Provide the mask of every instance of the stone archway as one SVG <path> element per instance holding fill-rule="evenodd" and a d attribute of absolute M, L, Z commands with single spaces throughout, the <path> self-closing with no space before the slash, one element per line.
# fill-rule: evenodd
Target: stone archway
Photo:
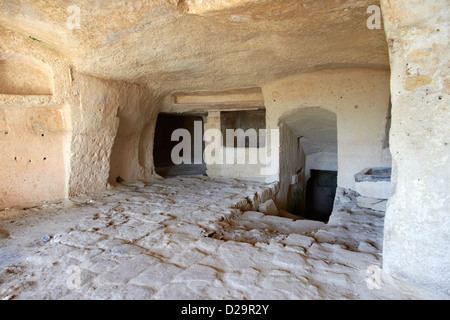
<path fill-rule="evenodd" d="M 279 120 L 281 130 L 280 139 L 280 159 L 284 159 L 284 164 L 280 166 L 280 176 L 282 181 L 287 180 L 289 172 L 296 172 L 296 182 L 291 179 L 286 202 L 288 211 L 316 220 L 326 221 L 331 213 L 333 207 L 334 195 L 336 191 L 338 163 L 337 158 L 338 151 L 337 134 L 337 118 L 336 113 L 320 107 L 307 107 L 292 110 L 285 113 Z M 326 180 L 333 182 L 328 186 L 318 184 L 324 175 L 328 176 Z"/>

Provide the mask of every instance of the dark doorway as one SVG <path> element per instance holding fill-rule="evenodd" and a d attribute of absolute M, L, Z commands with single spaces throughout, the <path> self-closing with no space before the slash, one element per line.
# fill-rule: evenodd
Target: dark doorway
<path fill-rule="evenodd" d="M 309 219 L 325 222 L 327 222 L 332 212 L 337 185 L 337 171 L 311 170 L 311 176 L 307 183 L 306 190 L 306 207 L 305 205 L 306 217 Z"/>
<path fill-rule="evenodd" d="M 190 115 L 159 114 L 155 130 L 154 147 L 153 154 L 156 173 L 163 177 L 187 175 L 206 175 L 206 165 L 201 157 L 200 164 L 195 164 L 194 144 L 196 140 L 201 139 L 202 147 L 202 153 L 204 149 L 203 136 L 203 120 L 202 116 Z M 189 131 L 191 139 L 191 159 L 190 163 L 174 164 L 171 157 L 172 151 L 181 141 L 172 141 L 172 133 L 178 129 L 184 129 Z M 196 123 L 201 122 L 201 130 L 200 137 L 196 137 L 194 128 Z"/>

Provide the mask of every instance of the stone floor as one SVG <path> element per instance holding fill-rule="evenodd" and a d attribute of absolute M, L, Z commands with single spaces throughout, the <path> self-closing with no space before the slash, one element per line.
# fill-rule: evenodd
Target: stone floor
<path fill-rule="evenodd" d="M 199 299 L 278 299 L 441 299 L 439 295 L 389 277 L 380 270 L 384 213 L 359 209 L 356 205 L 355 194 L 339 188 L 333 214 L 327 224 L 306 220 L 294 220 L 253 211 L 243 212 L 232 207 L 249 196 L 253 196 L 266 190 L 266 186 L 257 182 L 191 176 L 159 180 L 146 186 L 142 184 L 122 186 L 60 203 L 30 208 L 17 208 L 0 211 L 0 299 Z"/>

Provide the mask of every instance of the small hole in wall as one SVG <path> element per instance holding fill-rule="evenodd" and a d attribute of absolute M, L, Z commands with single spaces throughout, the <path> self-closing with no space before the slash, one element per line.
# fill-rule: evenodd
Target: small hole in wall
<path fill-rule="evenodd" d="M 42 137 L 46 136 L 44 135 L 46 134 L 41 134 Z"/>
<path fill-rule="evenodd" d="M 48 159 L 46 158 L 45 156 L 43 159 L 44 161 Z"/>

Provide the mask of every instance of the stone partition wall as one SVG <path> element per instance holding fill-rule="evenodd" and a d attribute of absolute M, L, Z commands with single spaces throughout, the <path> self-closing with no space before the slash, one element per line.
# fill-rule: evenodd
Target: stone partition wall
<path fill-rule="evenodd" d="M 106 188 L 110 171 L 109 160 L 119 124 L 119 120 L 116 116 L 119 105 L 117 104 L 118 92 L 114 88 L 114 83 L 73 72 L 72 76 L 71 109 L 73 125 L 73 132 L 71 142 L 71 156 L 69 186 L 69 195 L 73 196 L 78 194 L 100 190 Z"/>
<path fill-rule="evenodd" d="M 115 84 L 120 86 L 120 89 L 115 88 L 119 93 L 117 117 L 119 121 L 119 126 L 113 147 L 111 152 L 109 181 L 114 183 L 119 176 L 126 181 L 149 181 L 153 179 L 155 173 L 154 168 L 153 155 L 154 135 L 159 107 L 159 103 L 158 96 L 149 88 L 142 86 L 122 82 Z"/>
<path fill-rule="evenodd" d="M 448 48 L 450 7 L 448 0 L 425 0 L 419 1 L 399 0 L 393 1 L 381 0 L 382 8 L 391 61 L 392 123 L 390 141 L 393 160 L 392 187 L 392 194 L 389 200 L 385 220 L 383 266 L 387 272 L 402 279 L 449 293 L 450 283 L 450 221 L 449 217 L 450 205 L 450 190 L 449 181 L 450 173 L 449 146 L 450 142 L 449 73 L 449 46 Z"/>
<path fill-rule="evenodd" d="M 147 145 L 151 147 L 158 106 L 152 91 L 143 86 L 133 85 L 123 81 L 107 80 L 81 74 L 74 73 L 72 93 L 72 111 L 73 131 L 71 145 L 71 166 L 69 186 L 69 195 L 73 195 L 105 189 L 108 183 L 114 183 L 119 176 L 126 181 L 148 180 L 152 178 L 147 172 L 153 168 L 152 157 Z"/>
<path fill-rule="evenodd" d="M 306 157 L 298 137 L 290 129 L 284 122 L 279 123 L 280 137 L 280 143 L 279 154 L 280 158 L 279 167 L 279 181 L 283 181 L 283 189 L 282 191 L 283 197 L 278 196 L 274 199 L 278 208 L 284 208 L 292 213 L 292 207 L 294 203 L 298 203 L 304 209 L 304 199 L 306 183 L 305 178 Z M 296 177 L 293 182 L 292 177 Z"/>

